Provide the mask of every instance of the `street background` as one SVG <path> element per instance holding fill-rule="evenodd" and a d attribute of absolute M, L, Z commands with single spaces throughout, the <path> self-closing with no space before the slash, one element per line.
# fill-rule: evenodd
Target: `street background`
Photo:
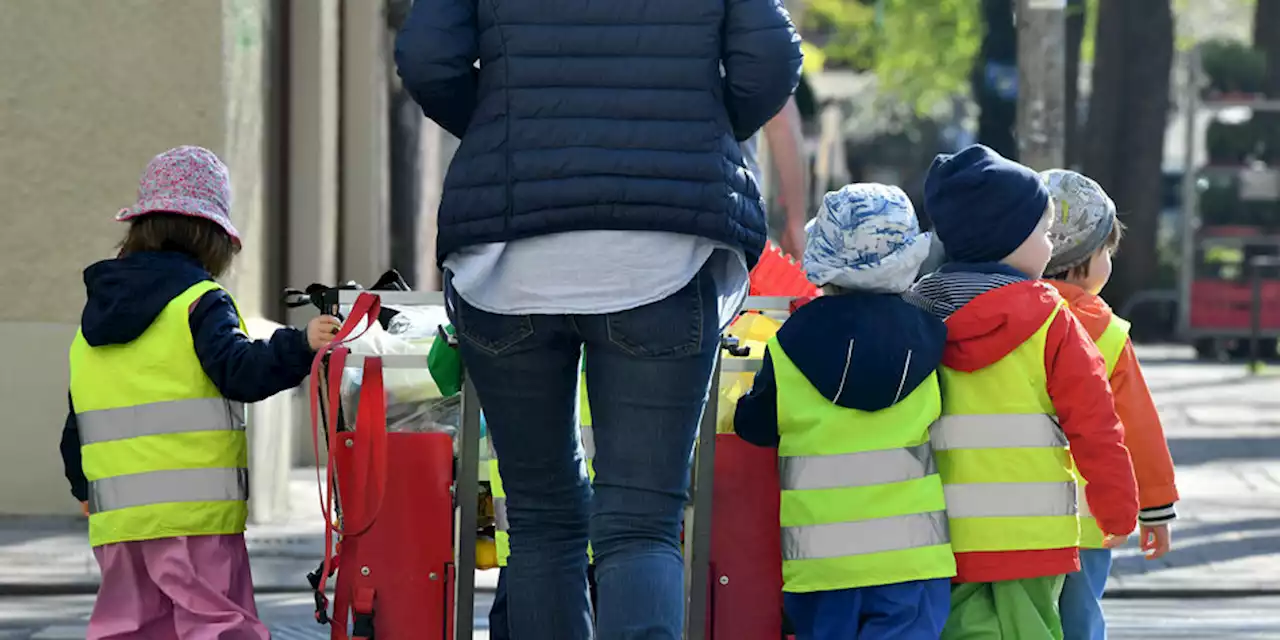
<path fill-rule="evenodd" d="M 774 232 L 795 217 L 809 217 L 824 192 L 858 180 L 897 184 L 920 206 L 923 174 L 934 156 L 978 141 L 1036 168 L 1073 167 L 1096 179 L 1114 199 L 1127 232 L 1105 298 L 1129 320 L 1169 437 L 1182 496 L 1171 555 L 1153 563 L 1142 559 L 1133 542 L 1118 555 L 1106 602 L 1114 638 L 1280 638 L 1280 363 L 1280 277 L 1257 260 L 1280 260 L 1280 0 L 784 0 L 805 41 L 805 70 L 794 100 L 758 134 L 762 190 Z M 284 308 L 283 288 L 353 281 L 368 285 L 392 267 L 417 291 L 436 290 L 435 217 L 446 168 L 459 142 L 423 116 L 396 78 L 390 44 L 413 0 L 0 0 L 0 187 L 7 205 L 0 250 L 0 333 L 6 337 L 0 388 L 5 446 L 0 447 L 0 639 L 81 639 L 97 586 L 97 568 L 56 452 L 67 405 L 67 353 L 84 302 L 81 269 L 113 254 L 122 231 L 113 214 L 134 199 L 138 173 L 153 155 L 182 144 L 205 145 L 228 162 L 235 187 L 234 217 L 247 242 L 225 284 L 234 294 L 253 337 L 265 337 L 282 324 L 303 324 L 315 310 Z M 250 407 L 250 552 L 263 615 L 280 638 L 321 638 L 304 578 L 320 559 L 322 533 L 305 393 L 295 389 Z M 481 632 L 494 580 L 480 575 L 476 615 Z"/>

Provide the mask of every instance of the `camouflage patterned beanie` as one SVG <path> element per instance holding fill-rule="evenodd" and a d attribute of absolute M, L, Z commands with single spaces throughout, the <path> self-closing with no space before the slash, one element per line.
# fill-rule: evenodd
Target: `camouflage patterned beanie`
<path fill-rule="evenodd" d="M 1116 205 L 1096 181 L 1074 171 L 1054 169 L 1040 173 L 1047 185 L 1056 210 L 1050 229 L 1050 236 L 1053 247 L 1051 257 L 1044 274 L 1053 275 L 1062 273 L 1087 262 L 1106 241 L 1117 221 Z"/>

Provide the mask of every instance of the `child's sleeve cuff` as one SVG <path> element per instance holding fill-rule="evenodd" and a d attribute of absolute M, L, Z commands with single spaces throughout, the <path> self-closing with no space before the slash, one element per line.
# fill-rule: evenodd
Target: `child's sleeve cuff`
<path fill-rule="evenodd" d="M 1146 525 L 1154 525 L 1167 523 L 1177 518 L 1174 503 L 1157 507 L 1147 508 L 1141 509 L 1139 516 L 1140 523 Z"/>

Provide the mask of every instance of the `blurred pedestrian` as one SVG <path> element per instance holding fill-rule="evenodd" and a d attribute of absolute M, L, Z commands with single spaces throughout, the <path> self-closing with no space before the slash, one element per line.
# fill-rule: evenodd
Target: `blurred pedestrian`
<path fill-rule="evenodd" d="M 510 626 L 515 639 L 584 640 L 593 636 L 586 576 L 588 536 L 596 555 L 599 596 L 595 638 L 680 638 L 685 604 L 680 534 L 693 443 L 719 344 L 720 330 L 737 314 L 748 289 L 748 272 L 765 245 L 766 232 L 760 192 L 738 148 L 783 107 L 798 81 L 802 58 L 798 36 L 779 0 L 649 0 L 642 2 L 419 0 L 396 40 L 396 62 L 405 86 L 428 116 L 462 141 L 446 176 L 438 217 L 437 260 L 444 269 L 448 307 L 460 339 L 461 354 L 484 409 L 506 487 L 511 551 L 506 578 Z M 594 494 L 586 472 L 575 414 L 580 360 L 584 353 L 596 449 Z"/>
<path fill-rule="evenodd" d="M 88 298 L 70 354 L 70 409 L 63 432 L 62 453 L 72 490 L 89 516 L 89 538 L 102 573 L 102 582 L 87 632 L 90 640 L 212 640 L 220 638 L 269 638 L 269 631 L 258 618 L 244 537 L 249 489 L 243 403 L 257 402 L 299 384 L 309 373 L 314 351 L 331 340 L 340 323 L 325 315 L 312 320 L 305 331 L 282 327 L 267 341 L 250 341 L 234 300 L 215 280 L 227 272 L 242 242 L 230 218 L 230 187 L 227 168 L 210 150 L 190 146 L 173 149 L 152 159 L 142 176 L 136 204 L 116 216 L 129 225 L 117 257 L 90 265 L 83 274 Z"/>
<path fill-rule="evenodd" d="M 1113 202 L 1097 182 L 1071 170 L 1053 170 L 1042 173 L 1058 212 L 1049 230 L 1054 249 L 1045 273 L 1066 300 L 1075 315 L 1101 351 L 1138 483 L 1140 545 L 1148 559 L 1158 559 L 1170 550 L 1170 523 L 1176 518 L 1175 506 L 1178 496 L 1174 478 L 1174 466 L 1159 417 L 1128 334 L 1130 323 L 1116 315 L 1099 295 L 1112 274 L 1111 257 L 1118 248 L 1124 231 Z M 1081 515 L 1080 571 L 1066 575 L 1060 605 L 1065 640 L 1106 640 L 1106 626 L 1101 601 L 1111 567 L 1112 551 L 1104 546 L 1104 536 L 1092 515 L 1081 479 L 1078 501 Z"/>

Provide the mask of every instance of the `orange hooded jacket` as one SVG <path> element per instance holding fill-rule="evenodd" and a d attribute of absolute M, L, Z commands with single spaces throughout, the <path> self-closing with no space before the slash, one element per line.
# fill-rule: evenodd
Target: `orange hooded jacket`
<path fill-rule="evenodd" d="M 1173 464 L 1160 419 L 1143 375 L 1131 341 L 1127 342 L 1110 377 L 1110 383 L 1117 413 L 1123 426 L 1125 443 L 1130 453 L 1138 485 L 1140 506 L 1144 510 L 1157 510 L 1170 514 L 1156 520 L 1171 520 L 1172 512 L 1171 506 L 1178 500 Z M 1113 311 L 1102 298 L 1088 292 L 1076 285 L 1059 281 L 1050 281 L 1059 291 L 1080 323 L 1096 342 L 1111 322 Z"/>

